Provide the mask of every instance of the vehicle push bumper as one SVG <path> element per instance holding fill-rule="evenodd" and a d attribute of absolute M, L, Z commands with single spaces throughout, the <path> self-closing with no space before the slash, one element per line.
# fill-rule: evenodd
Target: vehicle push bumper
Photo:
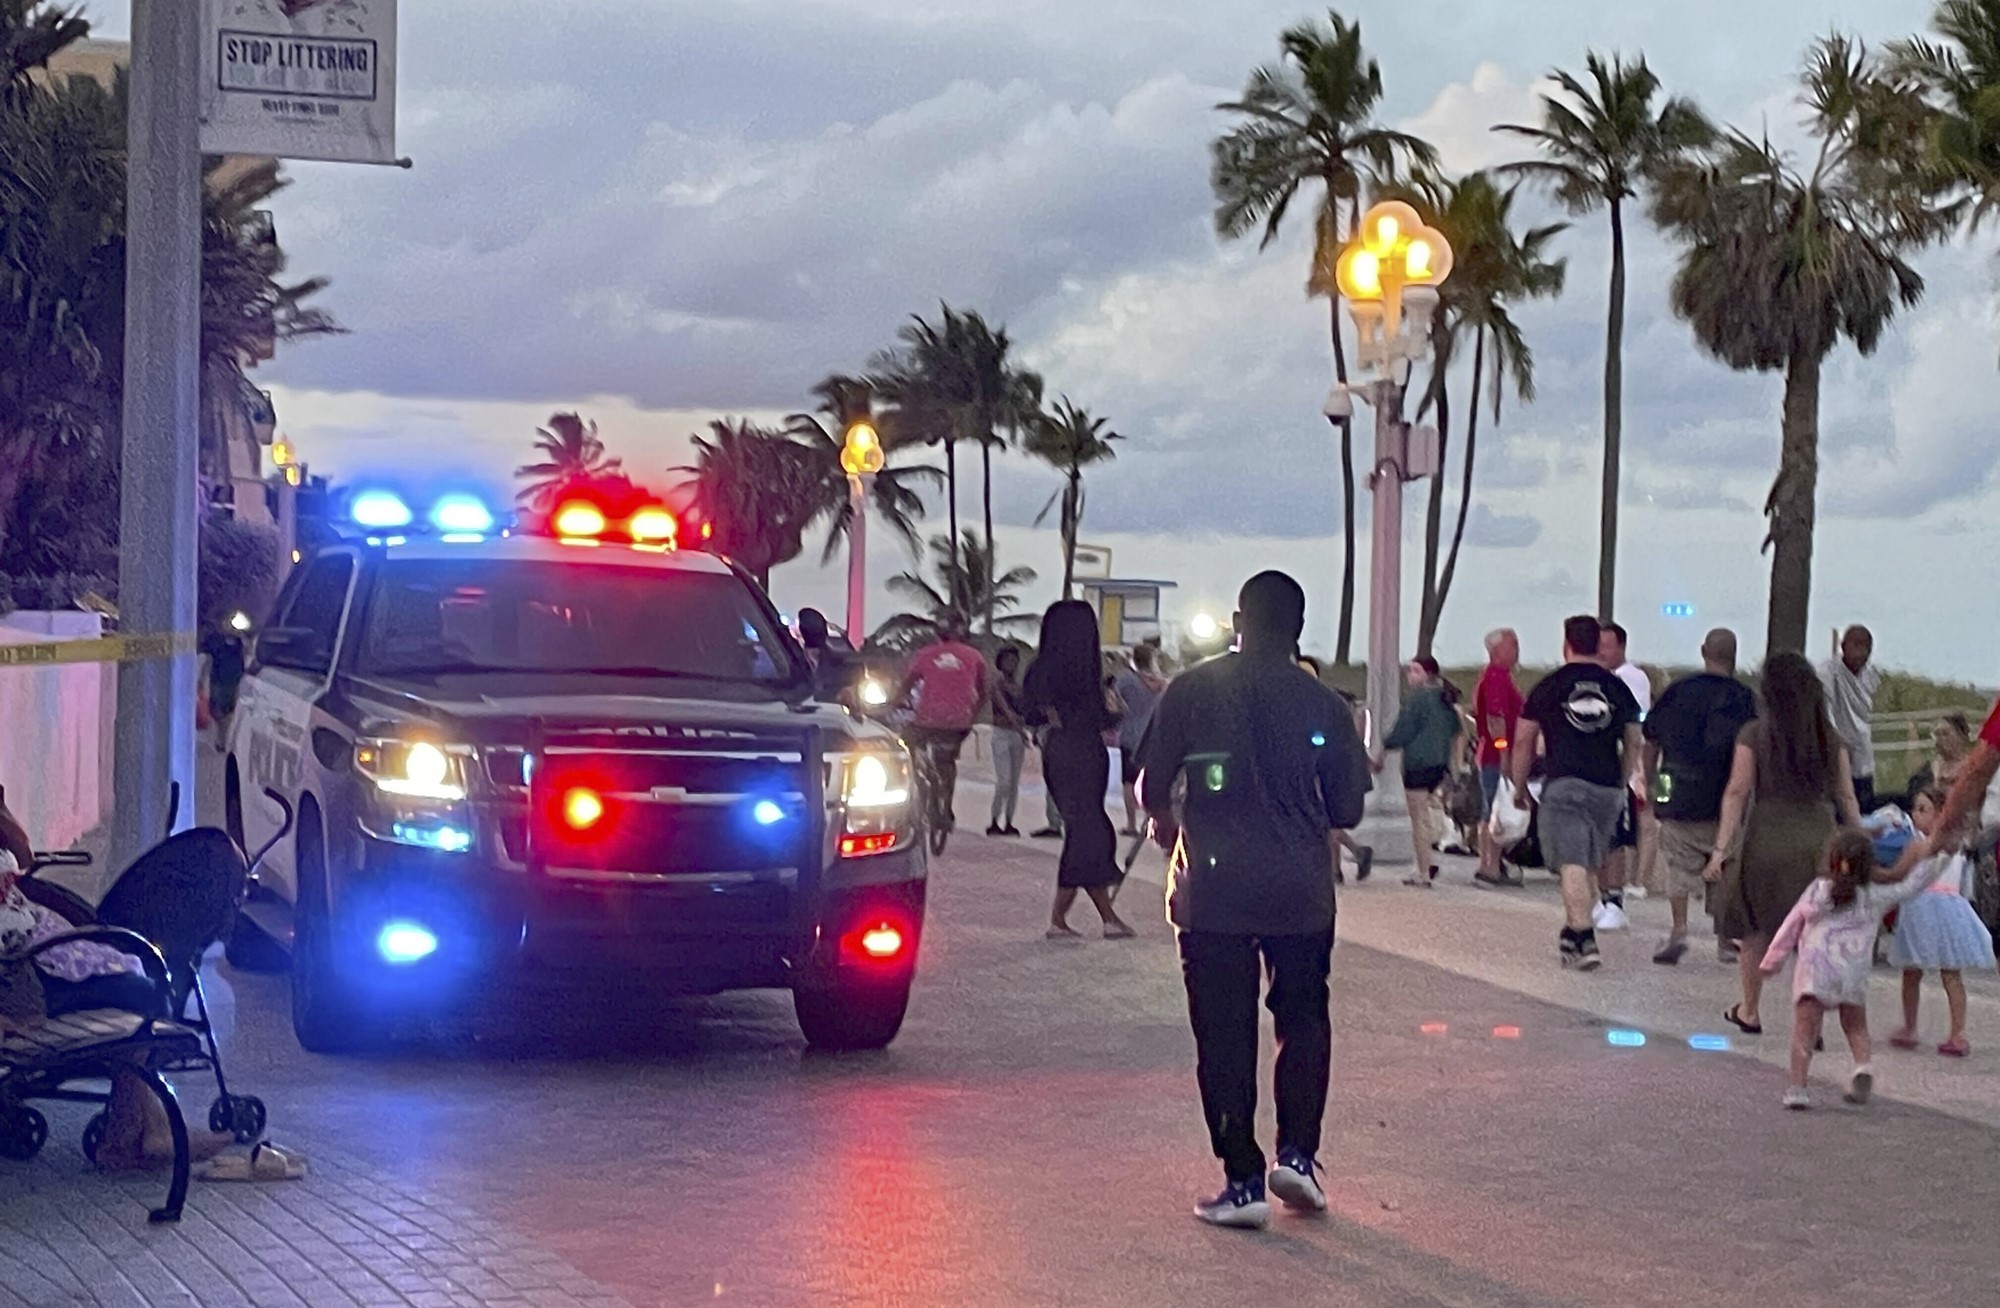
<path fill-rule="evenodd" d="M 343 886 L 339 908 L 346 966 L 365 968 L 394 995 L 440 999 L 477 990 L 507 973 L 642 976 L 651 987 L 697 993 L 841 983 L 908 982 L 921 936 L 928 869 L 913 833 L 885 847 L 845 840 L 840 802 L 828 803 L 828 767 L 815 730 L 739 748 L 602 748 L 553 728 L 529 750 L 541 762 L 516 794 L 476 812 L 471 849 L 453 854 L 365 836 L 354 874 Z"/>

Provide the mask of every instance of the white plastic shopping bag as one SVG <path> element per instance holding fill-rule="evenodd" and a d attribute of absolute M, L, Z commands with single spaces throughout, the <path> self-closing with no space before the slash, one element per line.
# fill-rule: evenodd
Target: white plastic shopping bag
<path fill-rule="evenodd" d="M 1511 780 L 1503 777 L 1499 783 L 1489 819 L 1489 826 L 1499 846 L 1504 849 L 1516 844 L 1527 835 L 1531 818 L 1529 809 L 1517 806 L 1515 786 Z"/>

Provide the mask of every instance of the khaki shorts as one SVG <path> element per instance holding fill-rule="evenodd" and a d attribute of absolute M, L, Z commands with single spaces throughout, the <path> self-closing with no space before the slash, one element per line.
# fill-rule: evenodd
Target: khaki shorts
<path fill-rule="evenodd" d="M 1704 901 L 1709 888 L 1702 875 L 1714 849 L 1719 825 L 1716 821 L 1694 822 L 1663 820 L 1659 824 L 1658 864 L 1668 897 L 1684 896 Z"/>

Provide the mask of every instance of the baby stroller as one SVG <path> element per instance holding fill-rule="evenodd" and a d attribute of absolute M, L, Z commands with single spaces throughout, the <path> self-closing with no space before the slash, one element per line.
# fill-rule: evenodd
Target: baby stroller
<path fill-rule="evenodd" d="M 267 1122 L 266 1105 L 256 1097 L 230 1093 L 201 985 L 200 972 L 203 955 L 233 929 L 251 871 L 292 829 L 294 816 L 291 804 L 276 791 L 265 791 L 285 816 L 278 832 L 250 858 L 225 831 L 200 827 L 169 836 L 121 873 L 94 910 L 72 892 L 33 875 L 46 867 L 89 865 L 88 853 L 37 854 L 22 891 L 77 925 L 123 928 L 154 944 L 167 967 L 169 1012 L 175 1025 L 199 1036 L 199 1052 L 160 1066 L 161 1073 L 212 1070 L 218 1091 L 207 1116 L 210 1129 L 249 1144 L 261 1139 Z M 94 1162 L 107 1120 L 101 1111 L 86 1126 L 81 1147 Z M 64 1091 L 61 1097 L 102 1103 L 103 1095 Z M 178 809 L 177 786 L 169 810 Z"/>

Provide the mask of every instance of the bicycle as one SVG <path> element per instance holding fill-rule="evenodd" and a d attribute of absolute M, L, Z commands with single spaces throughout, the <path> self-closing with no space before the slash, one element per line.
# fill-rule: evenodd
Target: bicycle
<path fill-rule="evenodd" d="M 923 821 L 931 855 L 942 855 L 955 825 L 954 802 L 955 797 L 957 752 L 964 742 L 962 733 L 913 728 L 905 732 L 905 743 L 911 753 L 913 780 L 917 790 L 918 809 Z"/>

